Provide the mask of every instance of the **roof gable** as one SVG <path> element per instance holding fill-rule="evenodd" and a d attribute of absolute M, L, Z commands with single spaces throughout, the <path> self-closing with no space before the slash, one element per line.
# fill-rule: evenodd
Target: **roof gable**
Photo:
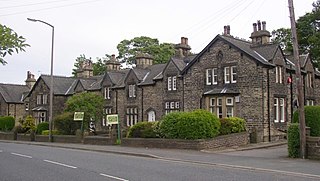
<path fill-rule="evenodd" d="M 6 103 L 23 103 L 23 100 L 26 94 L 27 91 L 28 93 L 30 89 L 25 85 L 8 84 L 4 84 L 0 83 L 0 93 L 4 99 Z"/>

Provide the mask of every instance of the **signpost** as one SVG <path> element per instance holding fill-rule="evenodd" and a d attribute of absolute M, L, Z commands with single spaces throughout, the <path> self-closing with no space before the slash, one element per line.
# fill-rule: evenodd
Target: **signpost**
<path fill-rule="evenodd" d="M 118 132 L 117 137 L 118 135 L 118 140 L 120 140 L 120 126 L 118 116 L 117 114 L 110 114 L 112 115 L 107 115 L 106 120 L 107 120 L 107 124 L 110 125 L 117 124 Z"/>
<path fill-rule="evenodd" d="M 83 134 L 83 130 L 84 118 L 84 112 L 75 112 L 74 115 L 74 121 L 82 121 L 81 126 L 81 131 Z"/>

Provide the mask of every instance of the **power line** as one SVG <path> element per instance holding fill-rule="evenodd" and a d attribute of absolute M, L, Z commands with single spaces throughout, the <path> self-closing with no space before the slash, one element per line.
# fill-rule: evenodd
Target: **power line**
<path fill-rule="evenodd" d="M 69 0 L 58 0 L 54 1 L 49 1 L 45 2 L 33 3 L 27 4 L 17 5 L 2 7 L 0 7 L 0 9 L 9 9 L 22 7 L 33 6 L 44 4 L 49 4 L 58 2 L 67 1 L 71 1 Z"/>

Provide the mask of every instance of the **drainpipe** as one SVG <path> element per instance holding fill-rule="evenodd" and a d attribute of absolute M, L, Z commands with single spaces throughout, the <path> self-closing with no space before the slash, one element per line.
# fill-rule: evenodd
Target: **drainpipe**
<path fill-rule="evenodd" d="M 7 106 L 7 114 L 9 117 L 10 111 L 10 103 L 8 103 Z"/>
<path fill-rule="evenodd" d="M 268 138 L 270 143 L 271 141 L 271 122 L 270 118 L 271 120 L 270 115 L 270 83 L 269 68 L 267 71 L 267 93 L 268 91 L 267 97 L 267 101 L 268 117 L 268 128 L 269 136 Z"/>
<path fill-rule="evenodd" d="M 116 114 L 118 114 L 118 90 L 115 91 L 116 95 L 116 100 L 115 102 L 116 106 L 115 104 L 116 108 Z"/>
<path fill-rule="evenodd" d="M 182 87 L 183 85 L 182 91 L 182 95 L 183 93 L 182 98 L 182 110 L 184 113 L 185 107 L 185 100 L 184 102 L 185 98 L 185 79 L 183 75 L 182 78 Z"/>
<path fill-rule="evenodd" d="M 143 100 L 144 96 L 143 93 L 143 89 L 141 86 L 141 93 L 142 91 L 141 95 L 142 93 L 141 98 L 141 109 L 142 117 L 142 121 L 144 121 L 144 109 L 143 102 L 144 98 Z"/>
<path fill-rule="evenodd" d="M 262 80 L 261 85 L 262 83 L 261 87 L 262 85 L 262 120 L 265 121 L 264 110 L 265 112 L 264 101 L 265 101 L 264 96 L 264 75 L 263 77 L 264 74 L 263 69 L 264 71 L 263 67 L 261 67 L 262 69 Z M 268 71 L 268 68 L 267 69 Z"/>

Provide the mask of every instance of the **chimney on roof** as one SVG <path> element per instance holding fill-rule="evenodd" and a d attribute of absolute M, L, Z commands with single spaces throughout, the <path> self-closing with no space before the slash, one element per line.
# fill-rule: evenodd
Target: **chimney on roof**
<path fill-rule="evenodd" d="M 225 27 L 224 25 L 224 31 L 223 35 L 228 36 L 232 35 L 230 33 L 230 25 L 226 25 Z"/>
<path fill-rule="evenodd" d="M 25 81 L 26 85 L 31 89 L 34 85 L 36 82 L 36 78 L 35 80 L 33 73 L 32 75 L 30 71 L 27 71 L 27 79 Z"/>
<path fill-rule="evenodd" d="M 136 58 L 136 67 L 139 68 L 145 69 L 146 68 L 152 65 L 153 65 L 153 57 L 150 55 L 146 53 L 138 53 L 135 58 Z"/>
<path fill-rule="evenodd" d="M 180 44 L 176 44 L 175 47 L 176 51 L 176 55 L 180 57 L 185 57 L 189 55 L 190 53 L 191 48 L 188 44 L 188 38 L 184 37 L 181 37 L 181 42 Z"/>
<path fill-rule="evenodd" d="M 117 59 L 115 55 L 116 54 L 112 54 L 110 60 L 106 61 L 106 67 L 107 71 L 113 71 L 120 70 L 120 65 L 121 65 L 119 61 Z"/>
<path fill-rule="evenodd" d="M 93 76 L 93 64 L 91 60 L 90 59 L 87 59 L 83 60 L 83 62 L 81 62 L 79 67 L 77 71 L 76 72 L 76 77 L 81 78 L 88 78 Z"/>
<path fill-rule="evenodd" d="M 271 35 L 269 31 L 266 30 L 266 22 L 264 21 L 260 22 L 262 21 L 258 20 L 257 23 L 253 23 L 253 32 L 252 32 L 250 37 L 252 40 L 253 47 L 254 46 L 265 44 L 269 44 L 270 43 L 270 39 Z M 261 25 L 262 23 L 262 27 L 261 29 Z M 258 25 L 258 30 L 257 28 Z"/>

